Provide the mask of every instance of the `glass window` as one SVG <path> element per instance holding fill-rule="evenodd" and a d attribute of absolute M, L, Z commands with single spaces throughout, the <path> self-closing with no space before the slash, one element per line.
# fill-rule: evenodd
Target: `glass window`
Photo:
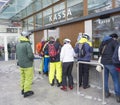
<path fill-rule="evenodd" d="M 88 0 L 88 14 L 96 13 L 107 10 L 112 9 L 112 0 Z"/>
<path fill-rule="evenodd" d="M 5 56 L 4 43 L 4 37 L 2 36 L 0 36 L 0 61 L 5 60 Z"/>
<path fill-rule="evenodd" d="M 52 0 L 53 2 L 54 3 L 60 0 Z"/>
<path fill-rule="evenodd" d="M 30 30 L 34 29 L 34 26 L 33 17 L 29 17 L 31 18 L 28 18 L 28 30 Z"/>
<path fill-rule="evenodd" d="M 23 10 L 22 10 L 21 14 L 22 18 L 25 18 L 27 15 L 27 10 L 25 9 Z"/>
<path fill-rule="evenodd" d="M 116 1 L 115 5 L 117 6 L 115 7 L 120 7 L 120 0 L 114 0 Z"/>
<path fill-rule="evenodd" d="M 65 21 L 65 16 L 66 18 L 65 14 L 66 16 L 65 9 L 65 3 L 64 2 L 59 4 L 55 6 L 54 7 L 54 14 L 53 19 L 54 23 L 58 22 Z M 52 21 L 52 15 L 49 20 Z"/>
<path fill-rule="evenodd" d="M 40 13 L 36 15 L 36 20 L 35 27 L 37 28 L 38 27 L 42 27 L 42 23 L 43 25 L 42 20 L 42 13 Z"/>
<path fill-rule="evenodd" d="M 33 13 L 33 8 L 32 4 L 28 6 L 27 9 L 27 16 L 28 16 Z"/>
<path fill-rule="evenodd" d="M 99 47 L 102 40 L 104 36 L 109 35 L 113 33 L 118 33 L 116 34 L 120 35 L 120 15 L 115 15 L 117 16 L 112 16 L 109 18 L 104 19 L 100 19 L 94 20 L 92 24 L 93 30 L 92 29 L 93 34 L 92 32 L 93 36 L 93 40 L 94 54 L 93 53 L 94 57 L 94 58 L 98 58 L 98 54 L 100 54 L 95 52 L 99 50 L 100 49 L 96 49 Z"/>
<path fill-rule="evenodd" d="M 22 26 L 23 30 L 28 30 L 28 20 L 27 19 L 22 22 Z"/>
<path fill-rule="evenodd" d="M 8 54 L 8 58 L 11 60 L 15 60 L 16 58 L 16 45 L 18 41 L 18 36 L 8 36 L 7 39 L 8 44 L 7 42 Z"/>
<path fill-rule="evenodd" d="M 83 0 L 74 0 L 74 3 L 73 0 L 67 0 L 67 17 L 68 19 L 79 18 L 79 17 L 83 16 Z"/>
<path fill-rule="evenodd" d="M 42 0 L 42 2 L 43 8 L 44 8 L 52 4 L 52 0 Z"/>
<path fill-rule="evenodd" d="M 42 1 L 40 0 L 35 0 L 34 4 L 33 2 L 34 11 L 38 11 L 42 9 Z"/>
<path fill-rule="evenodd" d="M 45 25 L 49 25 L 53 22 L 51 20 L 50 22 L 50 17 L 52 14 L 52 8 L 48 9 L 43 12 L 44 24 Z"/>

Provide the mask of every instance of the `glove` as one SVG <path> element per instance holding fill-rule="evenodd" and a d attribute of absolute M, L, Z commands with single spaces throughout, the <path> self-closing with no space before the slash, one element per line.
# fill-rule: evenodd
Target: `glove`
<path fill-rule="evenodd" d="M 119 73 L 120 72 L 120 68 L 117 67 L 116 69 Z"/>

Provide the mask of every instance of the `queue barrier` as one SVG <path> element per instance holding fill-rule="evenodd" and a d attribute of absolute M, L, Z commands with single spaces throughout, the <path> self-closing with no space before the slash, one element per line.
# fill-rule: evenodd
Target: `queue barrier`
<path fill-rule="evenodd" d="M 32 81 L 36 81 L 38 79 L 43 79 L 43 72 L 42 70 L 41 75 L 38 74 L 40 73 L 38 73 L 40 69 L 40 65 L 42 57 L 36 54 L 34 56 L 34 67 L 33 65 L 34 69 L 34 80 Z M 37 73 L 36 74 L 36 72 L 37 72 Z"/>
<path fill-rule="evenodd" d="M 103 68 L 102 73 L 102 82 L 103 80 L 102 85 L 102 104 L 106 104 L 105 100 L 105 96 L 104 85 L 104 65 L 100 63 L 94 61 L 88 62 L 82 61 L 78 61 L 77 64 L 77 94 L 81 93 L 79 91 L 79 65 L 80 63 L 85 64 L 87 64 L 95 66 L 99 65 Z"/>

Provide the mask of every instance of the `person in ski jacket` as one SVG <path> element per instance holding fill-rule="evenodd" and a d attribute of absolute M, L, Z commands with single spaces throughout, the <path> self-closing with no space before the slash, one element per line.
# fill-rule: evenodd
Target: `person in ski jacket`
<path fill-rule="evenodd" d="M 104 87 L 105 91 L 105 97 L 108 98 L 111 94 L 109 90 L 108 81 L 109 77 L 109 73 L 111 74 L 114 86 L 114 90 L 116 97 L 116 101 L 119 102 L 120 102 L 120 84 L 118 74 L 118 72 L 113 64 L 112 57 L 116 47 L 118 44 L 118 42 L 111 37 L 112 35 L 108 36 L 106 36 L 103 38 L 102 43 L 101 43 L 99 48 L 100 54 L 102 58 L 101 57 L 101 62 L 104 66 L 104 76 L 105 76 L 104 80 L 104 84 L 105 88 Z"/>
<path fill-rule="evenodd" d="M 78 56 L 77 55 L 77 60 L 80 61 L 90 62 L 91 58 L 91 54 L 93 51 L 92 45 L 90 41 L 89 40 L 90 38 L 88 34 L 83 34 L 82 38 L 80 39 L 78 44 L 76 45 L 74 51 L 75 49 L 75 52 Z M 79 63 L 79 87 L 83 86 L 84 89 L 86 89 L 90 87 L 89 82 L 89 64 L 85 64 Z M 79 53 L 81 49 L 79 47 L 81 44 L 83 46 L 84 44 L 84 56 L 80 56 L 79 57 Z"/>
<path fill-rule="evenodd" d="M 33 64 L 34 56 L 33 52 L 29 38 L 29 37 L 31 34 L 31 32 L 25 31 L 24 30 L 21 34 L 20 39 L 19 37 L 20 42 L 16 45 L 16 55 L 18 62 L 18 64 L 20 68 L 20 74 L 21 82 L 20 80 L 21 90 L 21 94 L 25 97 L 27 97 L 33 95 L 34 93 L 32 90 L 32 84 L 34 71 L 33 73 Z"/>
<path fill-rule="evenodd" d="M 50 58 L 49 71 L 49 82 L 51 85 L 52 87 L 54 84 L 55 79 L 56 77 L 57 85 L 59 87 L 62 81 L 62 68 L 61 64 L 60 57 L 61 46 L 59 42 L 55 41 L 55 38 L 51 36 L 50 38 L 49 36 L 49 42 L 46 47 L 45 50 L 47 50 Z M 56 55 L 53 57 L 51 56 L 49 51 L 51 50 L 49 50 L 50 44 L 54 44 L 55 49 L 56 51 Z"/>
<path fill-rule="evenodd" d="M 66 91 L 67 89 L 67 84 L 70 90 L 74 89 L 73 88 L 73 79 L 72 72 L 74 61 L 75 53 L 73 48 L 71 44 L 70 45 L 71 40 L 67 38 L 65 39 L 64 40 L 64 44 L 61 49 L 60 58 L 60 59 L 62 63 L 62 82 L 61 86 L 62 84 L 61 90 L 62 90 Z"/>

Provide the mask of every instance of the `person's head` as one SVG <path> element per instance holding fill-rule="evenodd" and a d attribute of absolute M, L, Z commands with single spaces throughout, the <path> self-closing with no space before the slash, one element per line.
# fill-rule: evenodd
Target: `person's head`
<path fill-rule="evenodd" d="M 51 36 L 49 37 L 49 41 L 55 41 L 55 38 Z"/>
<path fill-rule="evenodd" d="M 20 33 L 22 34 L 21 35 L 27 38 L 29 38 L 29 37 L 32 33 L 28 31 L 24 31 Z"/>
<path fill-rule="evenodd" d="M 64 44 L 72 42 L 71 41 L 71 40 L 67 38 L 63 40 Z"/>
<path fill-rule="evenodd" d="M 82 33 L 79 33 L 77 40 L 78 42 L 82 37 Z"/>
<path fill-rule="evenodd" d="M 116 33 L 114 33 L 108 36 L 112 37 L 115 41 L 116 40 L 118 39 L 118 35 Z"/>
<path fill-rule="evenodd" d="M 90 40 L 90 38 L 88 34 L 87 33 L 83 33 L 83 36 L 81 37 L 88 39 L 86 40 Z"/>

